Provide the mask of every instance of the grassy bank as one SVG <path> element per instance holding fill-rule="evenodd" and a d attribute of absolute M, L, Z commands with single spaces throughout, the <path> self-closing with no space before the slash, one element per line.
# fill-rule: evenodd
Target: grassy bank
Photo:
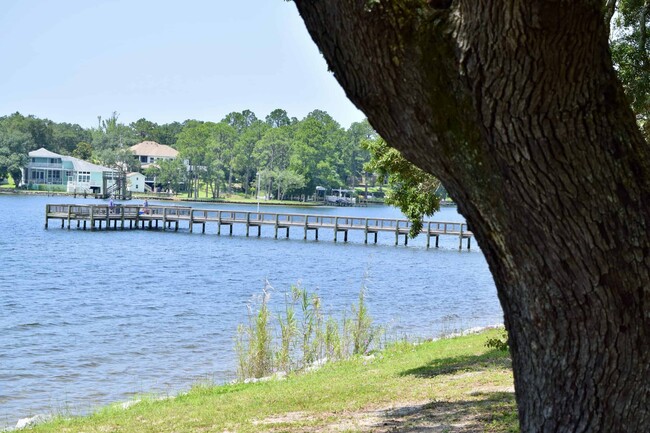
<path fill-rule="evenodd" d="M 108 407 L 89 417 L 65 419 L 61 418 L 34 427 L 28 431 L 43 432 L 250 432 L 391 432 L 397 431 L 420 432 L 428 431 L 453 432 L 516 432 L 516 413 L 509 360 L 506 354 L 484 347 L 487 338 L 497 338 L 501 331 L 493 330 L 483 333 L 414 345 L 399 343 L 375 355 L 329 364 L 311 373 L 293 374 L 282 380 L 212 387 L 198 386 L 185 394 L 166 400 L 145 399 L 124 409 L 119 405 Z"/>

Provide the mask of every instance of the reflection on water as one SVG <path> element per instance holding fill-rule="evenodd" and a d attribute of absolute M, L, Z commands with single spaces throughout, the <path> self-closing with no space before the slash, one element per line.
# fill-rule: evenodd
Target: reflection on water
<path fill-rule="evenodd" d="M 64 230 L 54 223 L 49 230 L 43 230 L 45 203 L 94 203 L 90 200 L 40 197 L 0 196 L 0 249 L 4 252 L 0 281 L 0 427 L 14 424 L 18 418 L 51 411 L 81 412 L 143 392 L 174 393 L 199 380 L 230 381 L 234 376 L 233 337 L 238 323 L 245 321 L 247 301 L 268 282 L 275 288 L 271 303 L 282 303 L 281 293 L 297 282 L 321 294 L 325 312 L 337 316 L 357 300 L 359 286 L 366 284 L 368 308 L 376 322 L 390 325 L 393 335 L 424 338 L 459 329 L 502 322 L 502 315 L 491 276 L 480 250 L 458 252 L 458 239 L 441 239 L 439 249 L 425 250 L 425 238 L 409 242 L 409 247 L 393 246 L 394 234 L 379 234 L 379 245 L 363 245 L 363 233 L 350 234 L 348 244 L 332 242 L 333 234 L 322 229 L 318 242 L 291 235 L 292 239 L 273 239 L 273 227 L 262 227 L 262 238 L 244 236 L 244 227 L 235 227 L 234 236 L 216 236 L 216 227 L 202 235 L 181 228 L 180 232 Z M 301 208 L 271 207 L 264 210 L 283 212 L 396 217 L 401 213 L 389 207 L 347 208 Z M 445 208 L 434 220 L 462 221 L 453 208 Z M 233 205 L 220 207 L 254 210 L 256 206 L 247 207 Z M 204 204 L 193 204 L 198 208 L 217 207 Z"/>

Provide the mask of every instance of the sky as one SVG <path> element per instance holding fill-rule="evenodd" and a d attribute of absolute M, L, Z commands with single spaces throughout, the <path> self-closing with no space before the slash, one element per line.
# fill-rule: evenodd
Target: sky
<path fill-rule="evenodd" d="M 121 123 L 127 124 L 142 118 L 161 124 L 192 119 L 219 122 L 227 113 L 249 109 L 262 119 L 277 107 L 286 110 L 290 117 L 301 119 L 315 109 L 325 110 L 345 128 L 366 118 L 345 96 L 307 32 L 294 4 L 283 0 L 60 0 L 2 0 L 3 11 L 0 15 L 0 117 L 16 112 L 58 122 L 76 123 L 86 128 L 97 126 L 99 116 L 106 118 L 117 111 Z"/>

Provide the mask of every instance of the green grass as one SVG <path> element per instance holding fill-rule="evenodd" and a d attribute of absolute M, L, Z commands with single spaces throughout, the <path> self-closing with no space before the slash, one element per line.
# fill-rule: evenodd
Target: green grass
<path fill-rule="evenodd" d="M 35 432 L 158 432 L 320 432 L 335 431 L 358 432 L 366 431 L 381 432 L 406 430 L 421 426 L 439 426 L 429 431 L 455 431 L 460 426 L 467 431 L 518 432 L 510 362 L 506 354 L 485 347 L 486 339 L 498 336 L 500 331 L 492 330 L 485 333 L 430 342 L 418 345 L 398 343 L 370 357 L 357 357 L 351 360 L 328 364 L 315 372 L 290 375 L 284 380 L 210 387 L 197 385 L 187 393 L 166 400 L 146 399 L 124 410 L 115 404 L 87 417 L 61 418 L 31 428 Z"/>
<path fill-rule="evenodd" d="M 4 181 L 4 183 L 0 183 L 0 187 L 5 188 L 15 188 L 15 183 L 11 175 L 7 173 L 7 177 Z"/>

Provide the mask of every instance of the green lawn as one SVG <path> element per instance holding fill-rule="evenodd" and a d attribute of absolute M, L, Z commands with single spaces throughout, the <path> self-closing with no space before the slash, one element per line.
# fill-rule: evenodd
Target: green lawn
<path fill-rule="evenodd" d="M 5 188 L 15 188 L 15 184 L 13 179 L 11 175 L 9 173 L 5 182 L 6 183 L 2 183 L 1 182 L 0 187 Z"/>
<path fill-rule="evenodd" d="M 483 333 L 414 345 L 402 342 L 374 355 L 326 365 L 315 372 L 291 375 L 283 380 L 211 387 L 197 386 L 187 393 L 170 399 L 144 399 L 124 410 L 118 404 L 105 408 L 92 416 L 66 419 L 62 418 L 31 428 L 36 432 L 170 432 L 374 432 L 417 431 L 464 432 L 518 432 L 510 362 L 506 354 L 485 347 L 486 339 L 498 337 L 502 331 L 492 330 Z"/>

